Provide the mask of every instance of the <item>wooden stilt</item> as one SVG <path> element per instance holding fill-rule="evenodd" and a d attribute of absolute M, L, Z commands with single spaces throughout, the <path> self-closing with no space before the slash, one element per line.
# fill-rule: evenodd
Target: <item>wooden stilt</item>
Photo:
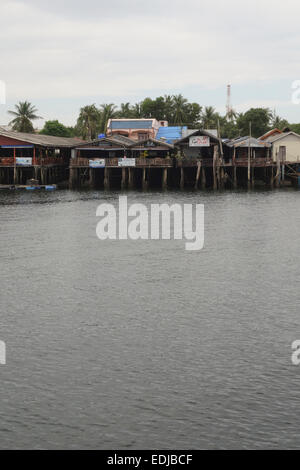
<path fill-rule="evenodd" d="M 274 179 L 273 176 L 273 166 L 271 166 L 270 171 L 270 187 L 273 188 Z"/>
<path fill-rule="evenodd" d="M 110 188 L 110 168 L 105 167 L 104 172 L 104 188 L 105 190 L 109 190 Z"/>
<path fill-rule="evenodd" d="M 89 186 L 92 188 L 96 187 L 95 186 L 95 172 L 96 170 L 92 168 L 89 168 Z"/>
<path fill-rule="evenodd" d="M 201 160 L 197 162 L 197 169 L 195 183 L 195 189 L 198 189 L 199 180 L 201 172 Z"/>
<path fill-rule="evenodd" d="M 148 188 L 147 173 L 147 169 L 145 168 L 143 168 L 142 181 L 142 189 L 145 190 Z"/>
<path fill-rule="evenodd" d="M 204 166 L 202 166 L 201 177 L 201 186 L 204 190 L 206 187 L 206 170 Z"/>
<path fill-rule="evenodd" d="M 167 189 L 168 171 L 168 169 L 167 168 L 163 168 L 162 173 L 162 189 L 165 190 Z"/>
<path fill-rule="evenodd" d="M 276 170 L 275 183 L 276 187 L 279 187 L 280 185 L 280 180 L 281 174 L 279 153 L 277 151 L 277 166 Z"/>
<path fill-rule="evenodd" d="M 185 168 L 181 167 L 180 180 L 180 189 L 183 190 L 184 188 L 184 183 L 185 185 L 184 178 L 184 169 Z"/>
<path fill-rule="evenodd" d="M 70 189 L 75 189 L 78 185 L 78 175 L 77 168 L 72 167 L 70 168 L 69 177 L 69 185 Z"/>
<path fill-rule="evenodd" d="M 128 187 L 129 189 L 133 189 L 134 183 L 134 168 L 128 168 Z"/>
<path fill-rule="evenodd" d="M 122 175 L 121 184 L 121 188 L 123 191 L 126 187 L 126 168 L 124 168 L 126 167 L 122 168 Z"/>
<path fill-rule="evenodd" d="M 217 183 L 216 162 L 217 164 L 217 146 L 214 146 L 213 161 L 213 189 L 216 190 L 218 186 Z"/>
<path fill-rule="evenodd" d="M 15 147 L 13 151 L 14 153 L 14 184 L 17 184 L 17 173 L 16 158 L 16 149 Z"/>

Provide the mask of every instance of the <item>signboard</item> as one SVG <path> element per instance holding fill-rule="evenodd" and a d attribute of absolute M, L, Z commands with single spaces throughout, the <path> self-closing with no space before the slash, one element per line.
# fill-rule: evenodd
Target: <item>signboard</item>
<path fill-rule="evenodd" d="M 105 159 L 96 159 L 94 160 L 89 160 L 89 167 L 92 168 L 104 168 L 105 166 Z"/>
<path fill-rule="evenodd" d="M 135 167 L 136 163 L 136 159 L 134 158 L 119 158 L 118 162 L 118 166 L 121 167 Z"/>
<path fill-rule="evenodd" d="M 210 145 L 210 138 L 207 136 L 193 136 L 195 137 L 190 137 L 189 142 L 189 146 L 192 147 L 209 147 Z"/>
<path fill-rule="evenodd" d="M 32 158 L 26 158 L 16 157 L 16 165 L 18 166 L 22 166 L 26 167 L 28 166 L 32 166 Z"/>

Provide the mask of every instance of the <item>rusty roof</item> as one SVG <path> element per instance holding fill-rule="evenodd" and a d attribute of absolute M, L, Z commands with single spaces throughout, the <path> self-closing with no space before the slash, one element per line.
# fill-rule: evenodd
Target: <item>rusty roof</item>
<path fill-rule="evenodd" d="M 66 147 L 70 148 L 82 143 L 84 143 L 84 141 L 78 138 L 71 138 L 63 137 L 51 136 L 40 134 L 23 133 L 15 131 L 9 131 L 5 129 L 0 127 L 0 136 L 2 136 L 30 143 L 31 144 L 46 147 Z"/>

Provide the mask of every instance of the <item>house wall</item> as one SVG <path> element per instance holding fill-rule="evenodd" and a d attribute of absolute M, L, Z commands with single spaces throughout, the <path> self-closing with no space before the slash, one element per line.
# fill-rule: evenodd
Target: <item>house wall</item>
<path fill-rule="evenodd" d="M 273 142 L 272 147 L 272 153 L 273 161 L 276 162 L 277 160 L 277 153 L 279 153 L 279 149 L 281 145 L 286 147 L 286 161 L 289 162 L 300 162 L 300 136 L 298 137 L 294 135 L 289 135 L 277 141 Z"/>
<path fill-rule="evenodd" d="M 133 127 L 131 128 L 127 126 L 125 128 L 115 129 L 111 129 L 110 126 L 111 120 L 108 121 L 107 130 L 107 136 L 111 136 L 120 134 L 135 140 L 143 140 L 147 138 L 155 138 L 159 128 L 161 124 L 155 119 L 153 119 L 151 128 L 139 128 L 137 129 Z M 118 119 L 118 121 L 125 121 L 130 123 L 130 120 L 122 119 Z M 138 119 L 134 120 L 138 122 Z M 146 119 L 141 119 L 144 120 Z"/>

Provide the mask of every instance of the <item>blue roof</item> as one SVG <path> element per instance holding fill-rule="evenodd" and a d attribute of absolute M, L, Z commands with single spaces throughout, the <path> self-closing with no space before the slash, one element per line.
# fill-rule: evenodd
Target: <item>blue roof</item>
<path fill-rule="evenodd" d="M 110 124 L 110 129 L 151 129 L 152 127 L 152 120 L 127 120 L 129 121 L 124 120 L 124 121 L 120 120 L 120 121 L 116 120 L 112 120 Z"/>
<path fill-rule="evenodd" d="M 182 131 L 187 129 L 187 127 L 177 126 L 173 126 L 171 127 L 160 127 L 156 136 L 156 139 L 160 140 L 162 137 L 165 142 L 172 144 L 175 140 L 178 140 L 182 138 Z"/>

